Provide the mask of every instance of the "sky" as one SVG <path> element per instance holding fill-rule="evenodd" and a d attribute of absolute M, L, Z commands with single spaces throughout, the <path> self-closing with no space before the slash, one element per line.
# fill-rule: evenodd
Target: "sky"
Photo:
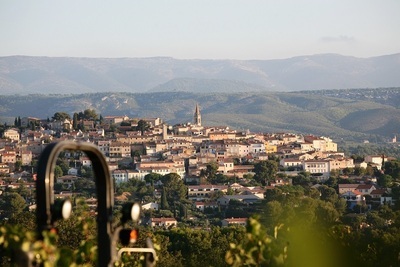
<path fill-rule="evenodd" d="M 333 53 L 364 58 L 389 54 L 400 53 L 400 0 L 394 0 L 156 0 L 57 0 L 0 0 L 0 56 L 22 55 L 60 57 L 96 57 L 109 58 L 132 57 L 155 57 L 162 56 L 180 59 L 280 59 L 303 55 Z"/>

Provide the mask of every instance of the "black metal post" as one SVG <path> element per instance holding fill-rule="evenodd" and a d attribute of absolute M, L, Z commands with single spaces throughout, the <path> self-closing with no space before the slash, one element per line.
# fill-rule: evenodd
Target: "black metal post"
<path fill-rule="evenodd" d="M 95 145 L 88 143 L 79 143 L 68 141 L 49 144 L 42 153 L 38 163 L 38 169 L 36 185 L 37 190 L 36 194 L 37 202 L 37 221 L 39 235 L 43 231 L 51 229 L 53 225 L 51 208 L 54 203 L 54 171 L 59 153 L 64 150 L 79 150 L 86 153 L 92 163 L 94 172 L 98 202 L 97 207 L 98 213 L 97 217 L 98 235 L 98 266 L 112 266 L 116 256 L 115 238 L 113 237 L 112 220 L 112 214 L 114 202 L 114 197 L 113 184 L 105 158 Z"/>

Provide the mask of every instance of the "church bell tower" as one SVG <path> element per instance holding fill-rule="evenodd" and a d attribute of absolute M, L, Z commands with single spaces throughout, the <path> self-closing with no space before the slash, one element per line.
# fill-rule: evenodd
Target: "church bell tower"
<path fill-rule="evenodd" d="M 201 126 L 202 122 L 201 120 L 201 116 L 200 109 L 198 104 L 196 104 L 194 115 L 194 124 L 197 126 Z"/>

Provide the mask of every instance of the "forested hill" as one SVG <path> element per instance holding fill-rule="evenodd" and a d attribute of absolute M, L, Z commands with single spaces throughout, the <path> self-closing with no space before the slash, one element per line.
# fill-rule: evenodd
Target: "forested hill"
<path fill-rule="evenodd" d="M 82 58 L 18 56 L 0 57 L 0 94 L 67 93 L 122 92 L 138 93 L 149 92 L 182 91 L 198 93 L 213 92 L 249 92 L 288 91 L 351 88 L 371 88 L 400 86 L 400 54 L 389 55 L 367 58 L 359 58 L 334 54 L 322 54 L 295 57 L 286 59 L 262 60 L 184 60 L 164 57 L 144 58 Z"/>
<path fill-rule="evenodd" d="M 249 129 L 254 132 L 291 132 L 308 133 L 327 136 L 337 139 L 350 140 L 387 140 L 395 135 L 400 136 L 400 88 L 385 88 L 387 89 L 351 90 L 311 91 L 302 92 L 272 93 L 208 93 L 198 94 L 187 92 L 128 93 L 103 93 L 58 95 L 0 96 L 0 119 L 13 122 L 15 117 L 33 116 L 40 118 L 45 118 L 53 116 L 55 112 L 61 111 L 71 114 L 90 108 L 103 115 L 127 115 L 131 117 L 159 117 L 170 124 L 192 122 L 195 104 L 199 103 L 201 110 L 204 125 L 227 125 L 234 129 L 243 130 Z"/>

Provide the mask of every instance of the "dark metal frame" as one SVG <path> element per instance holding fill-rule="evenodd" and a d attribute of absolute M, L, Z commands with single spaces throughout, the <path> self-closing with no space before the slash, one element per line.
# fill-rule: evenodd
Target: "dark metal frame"
<path fill-rule="evenodd" d="M 49 144 L 42 153 L 38 163 L 38 168 L 36 184 L 37 214 L 38 231 L 40 234 L 44 231 L 49 230 L 53 227 L 54 218 L 52 212 L 52 207 L 54 204 L 54 171 L 59 153 L 65 150 L 79 150 L 83 152 L 88 156 L 92 163 L 93 169 L 95 175 L 96 189 L 98 201 L 97 207 L 98 245 L 98 266 L 112 266 L 116 256 L 116 243 L 112 226 L 112 222 L 114 201 L 114 196 L 113 183 L 104 155 L 100 152 L 96 146 L 90 143 L 80 143 L 69 141 L 61 141 L 61 142 Z"/>

